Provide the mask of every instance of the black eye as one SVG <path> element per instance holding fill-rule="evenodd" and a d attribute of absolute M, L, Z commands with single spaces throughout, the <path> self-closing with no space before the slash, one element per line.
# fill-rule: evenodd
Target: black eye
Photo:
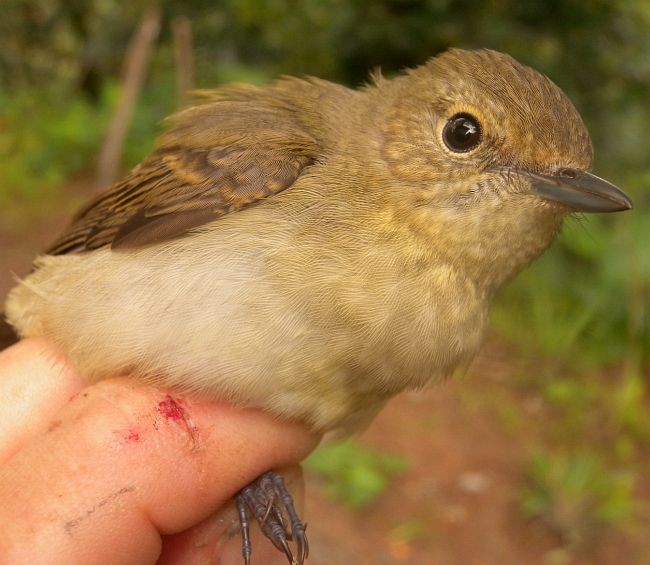
<path fill-rule="evenodd" d="M 467 152 L 479 145 L 482 139 L 482 132 L 481 127 L 477 119 L 473 116 L 467 113 L 459 113 L 452 116 L 445 125 L 442 134 L 443 140 L 450 150 L 459 153 Z"/>

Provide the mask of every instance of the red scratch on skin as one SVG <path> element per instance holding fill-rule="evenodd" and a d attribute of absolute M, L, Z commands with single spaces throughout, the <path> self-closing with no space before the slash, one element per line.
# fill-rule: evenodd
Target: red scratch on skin
<path fill-rule="evenodd" d="M 196 448 L 197 447 L 196 436 L 198 430 L 196 426 L 192 423 L 191 419 L 182 405 L 182 401 L 174 398 L 170 395 L 166 395 L 165 399 L 158 403 L 158 411 L 165 419 L 177 422 L 185 428 Z"/>
<path fill-rule="evenodd" d="M 113 432 L 122 438 L 126 442 L 132 443 L 133 442 L 137 442 L 141 440 L 140 434 L 137 430 L 129 429 L 127 430 L 122 430 Z"/>
<path fill-rule="evenodd" d="M 164 400 L 158 403 L 158 411 L 167 419 L 172 419 L 177 421 L 181 420 L 186 421 L 185 411 L 178 401 L 169 395 L 167 395 Z"/>

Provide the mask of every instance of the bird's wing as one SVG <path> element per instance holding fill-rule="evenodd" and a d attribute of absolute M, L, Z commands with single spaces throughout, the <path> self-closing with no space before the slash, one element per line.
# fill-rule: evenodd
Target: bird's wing
<path fill-rule="evenodd" d="M 91 202 L 77 214 L 68 228 L 46 253 L 56 255 L 82 252 L 110 245 L 113 249 L 139 247 L 178 237 L 197 227 L 231 212 L 243 209 L 269 196 L 279 193 L 293 184 L 306 166 L 312 164 L 318 155 L 318 144 L 296 123 L 276 109 L 262 111 L 253 109 L 248 111 L 240 104 L 222 102 L 207 106 L 208 110 L 188 112 L 162 140 L 157 150 L 127 176 Z"/>

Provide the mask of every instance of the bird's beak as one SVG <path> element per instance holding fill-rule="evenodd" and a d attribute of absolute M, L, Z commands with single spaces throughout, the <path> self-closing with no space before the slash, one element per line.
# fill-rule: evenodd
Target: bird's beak
<path fill-rule="evenodd" d="M 587 172 L 576 169 L 565 168 L 552 175 L 544 175 L 528 172 L 522 173 L 531 178 L 531 191 L 542 198 L 564 204 L 577 211 L 592 212 L 612 212 L 628 210 L 633 208 L 632 201 L 622 190 L 605 180 Z"/>

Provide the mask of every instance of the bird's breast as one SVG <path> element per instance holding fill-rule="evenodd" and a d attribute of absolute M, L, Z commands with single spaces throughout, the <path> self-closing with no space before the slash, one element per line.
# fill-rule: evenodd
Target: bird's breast
<path fill-rule="evenodd" d="M 33 273 L 11 292 L 6 310 L 10 320 L 23 336 L 43 335 L 57 342 L 92 381 L 127 373 L 155 384 L 177 387 L 198 395 L 261 406 L 281 416 L 304 419 L 318 429 L 355 428 L 368 421 L 388 397 L 404 389 L 421 386 L 430 380 L 445 376 L 470 358 L 478 348 L 486 319 L 487 304 L 474 287 L 451 267 L 441 263 L 410 269 L 395 258 L 394 253 L 380 245 L 368 246 L 354 239 L 312 241 L 307 236 L 297 246 L 293 233 L 260 229 L 257 236 L 242 237 L 240 229 L 207 230 L 157 248 L 124 253 L 103 249 L 80 255 L 44 256 Z"/>

